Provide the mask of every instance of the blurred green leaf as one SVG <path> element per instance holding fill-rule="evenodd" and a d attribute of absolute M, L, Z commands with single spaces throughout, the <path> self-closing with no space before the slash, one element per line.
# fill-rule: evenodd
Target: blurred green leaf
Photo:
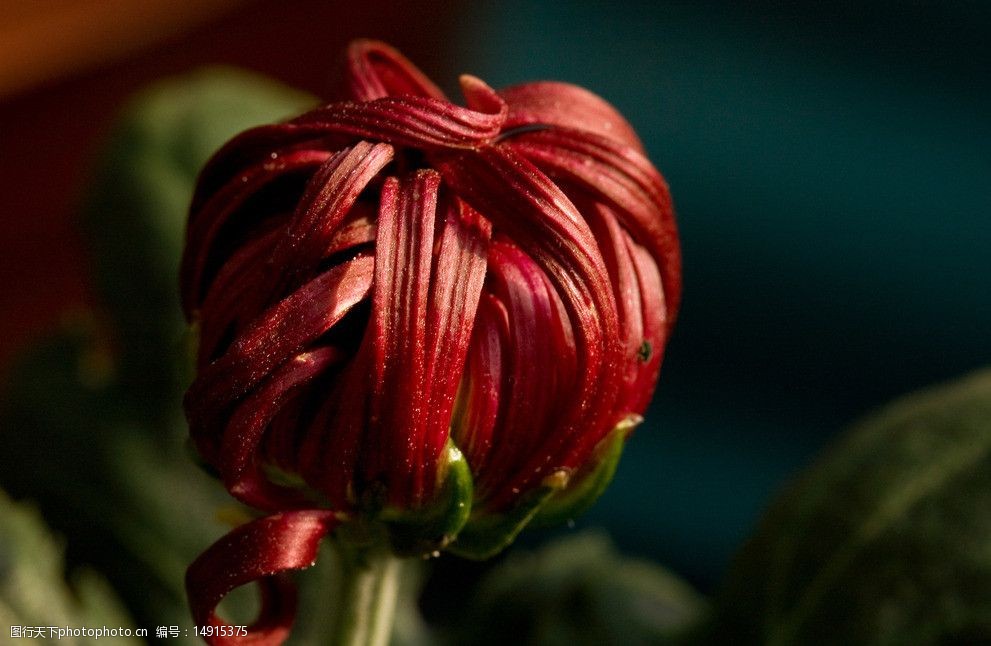
<path fill-rule="evenodd" d="M 887 645 L 991 643 L 991 466 L 991 372 L 982 372 L 963 380 L 903 398 L 857 425 L 770 508 L 757 530 L 736 561 L 718 607 L 712 643 L 761 644 L 854 644 Z"/>
<path fill-rule="evenodd" d="M 26 506 L 15 504 L 0 490 L 0 625 L 5 632 L 14 627 L 44 627 L 43 638 L 32 638 L 31 643 L 80 645 L 91 643 L 93 638 L 51 635 L 47 630 L 49 626 L 61 628 L 136 628 L 104 580 L 90 570 L 79 570 L 74 573 L 74 585 L 69 586 L 64 579 L 62 549 L 49 534 L 38 513 Z M 143 643 L 139 638 L 113 637 L 113 643 L 136 645 Z M 14 638 L 9 632 L 1 639 Z"/>
<path fill-rule="evenodd" d="M 186 216 L 197 174 L 210 155 L 232 136 L 250 127 L 294 116 L 315 103 L 313 98 L 256 75 L 235 69 L 215 68 L 160 82 L 139 94 L 126 106 L 111 132 L 84 202 L 81 220 L 100 297 L 112 318 L 116 345 L 120 352 L 121 382 L 146 414 L 161 413 L 167 419 L 174 411 L 182 377 L 175 358 L 184 325 L 178 303 L 178 265 L 182 250 Z"/>
<path fill-rule="evenodd" d="M 91 323 L 81 318 L 60 334 L 22 356 L 11 372 L 0 424 L 4 450 L 0 452 L 0 483 L 15 497 L 29 499 L 38 505 L 48 523 L 69 538 L 69 561 L 96 565 L 120 594 L 141 626 L 191 624 L 183 587 L 184 569 L 193 558 L 228 528 L 218 520 L 218 511 L 236 506 L 219 484 L 199 470 L 187 456 L 179 430 L 164 437 L 149 433 L 128 417 L 113 376 L 113 364 L 99 330 Z"/>
<path fill-rule="evenodd" d="M 658 645 L 681 643 L 680 639 L 702 615 L 705 605 L 700 596 L 685 583 L 652 563 L 621 557 L 604 536 L 585 534 L 554 543 L 535 553 L 514 553 L 491 571 L 481 583 L 463 623 L 463 630 L 452 643 L 479 645 L 513 644 L 532 646 L 589 646 L 653 644 Z"/>

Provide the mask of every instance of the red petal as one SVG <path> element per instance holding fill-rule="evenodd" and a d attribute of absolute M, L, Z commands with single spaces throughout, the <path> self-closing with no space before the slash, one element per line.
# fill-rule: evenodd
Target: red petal
<path fill-rule="evenodd" d="M 369 183 L 392 159 L 392 148 L 384 144 L 372 144 L 362 141 L 332 156 L 311 178 L 284 235 L 268 261 L 273 273 L 271 291 L 266 294 L 263 286 L 259 286 L 262 295 L 280 296 L 293 289 L 316 269 L 335 235 L 359 196 Z"/>
<path fill-rule="evenodd" d="M 288 123 L 261 126 L 247 130 L 226 143 L 207 163 L 199 176 L 192 206 L 194 213 L 229 180 L 250 166 L 270 161 L 272 155 L 286 155 L 303 149 L 332 150 L 353 144 L 355 140 L 366 139 L 414 147 L 471 147 L 488 142 L 498 135 L 507 113 L 507 107 L 500 96 L 478 79 L 461 80 L 468 104 L 467 109 L 448 102 L 436 87 L 400 55 L 386 46 L 366 41 L 366 45 L 358 44 L 357 60 L 349 60 L 349 69 L 356 100 L 334 103 L 311 111 Z M 371 47 L 367 53 L 360 52 L 365 45 Z M 363 95 L 374 100 L 363 100 Z"/>
<path fill-rule="evenodd" d="M 547 125 L 595 133 L 612 140 L 633 147 L 642 152 L 644 148 L 631 126 L 614 107 L 593 93 L 579 86 L 560 82 L 535 82 L 509 87 L 499 92 L 510 108 L 504 127 L 508 130 L 536 125 Z"/>
<path fill-rule="evenodd" d="M 358 352 L 336 378 L 330 391 L 326 393 L 317 415 L 309 427 L 301 430 L 297 470 L 311 487 L 323 493 L 336 508 L 351 509 L 356 504 L 355 491 L 356 476 L 362 448 L 367 445 L 367 435 L 370 413 L 371 337 L 367 333 Z"/>
<path fill-rule="evenodd" d="M 457 444 L 464 452 L 474 474 L 485 473 L 493 446 L 493 438 L 502 399 L 501 390 L 508 371 L 504 366 L 504 348 L 508 347 L 509 330 L 508 317 L 505 306 L 496 298 L 490 294 L 483 293 L 478 307 L 470 348 L 452 423 L 452 434 Z"/>
<path fill-rule="evenodd" d="M 322 255 L 324 259 L 357 247 L 374 242 L 376 235 L 376 226 L 374 222 L 374 212 L 371 206 L 363 203 L 357 203 L 348 215 L 346 222 L 336 230 L 327 248 Z"/>
<path fill-rule="evenodd" d="M 213 250 L 216 237 L 224 226 L 252 196 L 267 185 L 287 175 L 317 168 L 331 156 L 329 152 L 316 150 L 303 150 L 273 160 L 269 158 L 246 169 L 235 177 L 231 178 L 208 199 L 191 210 L 186 235 L 187 240 L 180 271 L 180 279 L 183 295 L 183 306 L 188 318 L 199 305 L 202 294 L 211 278 L 204 276 L 208 258 Z"/>
<path fill-rule="evenodd" d="M 489 278 L 486 289 L 504 307 L 507 330 L 502 351 L 503 371 L 500 396 L 499 420 L 493 432 L 491 458 L 485 469 L 471 463 L 478 476 L 480 498 L 484 499 L 505 477 L 527 461 L 552 436 L 558 432 L 561 418 L 566 416 L 577 378 L 577 364 L 575 340 L 564 306 L 547 277 L 531 258 L 506 239 L 501 238 L 493 243 L 489 257 Z"/>
<path fill-rule="evenodd" d="M 202 370 L 186 395 L 186 408 L 190 423 L 190 432 L 196 438 L 202 453 L 210 462 L 216 464 L 216 457 L 210 434 L 216 434 L 218 420 L 231 404 L 246 394 L 276 368 L 297 354 L 341 319 L 352 307 L 365 298 L 370 290 L 374 261 L 367 257 L 359 257 L 319 275 L 290 296 L 273 306 L 241 333 L 235 342 L 222 357 Z"/>
<path fill-rule="evenodd" d="M 490 226 L 480 215 L 461 201 L 447 201 L 446 217 L 441 229 L 432 271 L 431 292 L 428 306 L 426 347 L 427 351 L 424 380 L 425 393 L 429 399 L 422 441 L 418 445 L 414 463 L 423 465 L 414 489 L 429 495 L 435 484 L 437 461 L 449 436 L 455 397 L 460 384 L 485 275 Z"/>
<path fill-rule="evenodd" d="M 401 183 L 394 178 L 388 178 L 382 188 L 377 234 L 373 306 L 368 333 L 372 335 L 372 361 L 373 369 L 370 436 L 365 445 L 371 447 L 366 464 L 366 476 L 369 482 L 383 482 L 397 505 L 406 506 L 414 496 L 410 490 L 414 472 L 421 466 L 413 462 L 425 415 L 425 370 L 427 313 L 437 195 L 440 178 L 434 171 L 421 171 Z"/>
<path fill-rule="evenodd" d="M 278 239 L 283 233 L 282 226 L 276 228 L 249 241 L 228 259 L 210 285 L 210 289 L 199 308 L 200 327 L 197 366 L 202 367 L 227 349 L 220 346 L 232 330 L 238 330 L 258 316 L 257 306 L 250 307 L 255 299 L 251 297 L 258 288 L 257 274 L 274 247 Z"/>
<path fill-rule="evenodd" d="M 623 345 L 623 393 L 617 403 L 616 423 L 630 412 L 643 412 L 629 410 L 630 392 L 635 388 L 643 362 L 638 357 L 644 341 L 644 316 L 662 320 L 664 311 L 654 311 L 642 312 L 641 307 L 642 303 L 636 271 L 627 242 L 628 238 L 609 208 L 600 204 L 591 203 L 581 205 L 597 238 L 608 268 L 616 297 L 619 320 L 619 329 Z"/>
<path fill-rule="evenodd" d="M 495 499 L 505 502 L 513 498 L 512 489 L 528 490 L 552 469 L 575 466 L 562 463 L 563 457 L 576 444 L 589 451 L 605 433 L 618 391 L 617 375 L 619 354 L 616 305 L 612 293 L 608 274 L 592 233 L 569 199 L 538 169 L 513 151 L 500 147 L 482 147 L 473 153 L 438 156 L 435 161 L 447 181 L 459 195 L 488 218 L 531 257 L 551 281 L 566 309 L 576 341 L 578 361 L 576 386 L 559 423 L 559 432 L 547 439 L 504 485 Z"/>
<path fill-rule="evenodd" d="M 256 646 L 274 646 L 283 642 L 289 633 L 295 614 L 295 590 L 291 582 L 283 576 L 284 571 L 311 567 L 316 559 L 320 540 L 335 527 L 336 521 L 332 512 L 321 510 L 306 510 L 285 512 L 256 520 L 237 528 L 216 542 L 191 564 L 186 574 L 186 587 L 196 626 L 225 628 L 227 633 L 235 634 L 234 628 L 217 616 L 215 610 L 220 601 L 235 588 L 256 581 L 262 588 L 262 605 L 258 619 L 249 627 L 248 636 L 206 638 L 207 642 L 215 646 L 231 646 L 249 644 Z"/>
<path fill-rule="evenodd" d="M 346 52 L 345 93 L 348 98 L 358 101 L 368 101 L 388 96 L 411 95 L 445 100 L 445 96 L 441 90 L 413 64 L 394 48 L 380 41 L 362 39 L 351 42 Z"/>
<path fill-rule="evenodd" d="M 198 211 L 204 203 L 226 184 L 253 165 L 270 163 L 282 156 L 307 151 L 335 151 L 347 143 L 339 141 L 324 141 L 326 134 L 312 128 L 305 128 L 289 124 L 270 124 L 249 129 L 237 135 L 221 147 L 208 161 L 200 172 L 192 201 L 191 212 Z"/>
<path fill-rule="evenodd" d="M 641 357 L 642 364 L 638 373 L 637 381 L 633 386 L 628 406 L 630 411 L 639 414 L 644 412 L 651 400 L 658 377 L 670 329 L 670 321 L 667 317 L 667 307 L 660 273 L 654 259 L 648 251 L 627 237 L 627 245 L 635 267 L 641 302 L 640 310 L 644 313 L 643 320 L 643 339 L 650 345 L 646 349 L 650 355 L 645 360 Z M 650 315 L 661 311 L 661 316 Z"/>
<path fill-rule="evenodd" d="M 479 103 L 490 110 L 483 112 L 455 105 L 443 100 L 414 96 L 386 97 L 363 103 L 351 102 L 333 103 L 314 110 L 294 119 L 291 123 L 310 132 L 328 135 L 346 135 L 352 138 L 372 140 L 422 149 L 441 148 L 471 148 L 485 143 L 498 136 L 506 114 L 506 107 L 493 92 L 489 99 Z M 478 86 L 473 86 L 472 91 L 478 93 Z"/>
<path fill-rule="evenodd" d="M 375 448 L 369 452 L 366 467 L 368 481 L 385 481 L 396 505 L 409 506 L 421 503 L 431 495 L 436 484 L 437 462 L 448 436 L 455 395 L 459 385 L 484 276 L 488 225 L 468 206 L 451 204 L 445 211 L 434 260 L 434 223 L 440 177 L 435 171 L 422 171 L 401 183 L 388 179 L 382 192 L 376 252 L 375 290 L 370 331 L 373 344 L 374 383 L 371 407 L 372 435 L 366 444 Z"/>
<path fill-rule="evenodd" d="M 199 319 L 201 323 L 198 356 L 198 365 L 203 366 L 226 349 L 217 346 L 233 330 L 240 330 L 260 314 L 258 293 L 266 288 L 259 276 L 279 239 L 285 235 L 284 223 L 265 233 L 260 233 L 233 254 L 220 270 L 200 308 Z M 359 203 L 352 208 L 343 225 L 336 230 L 320 257 L 324 260 L 348 252 L 356 254 L 361 246 L 373 243 L 375 239 L 375 225 L 369 218 L 364 204 Z"/>
<path fill-rule="evenodd" d="M 680 249 L 672 204 L 667 185 L 645 156 L 628 146 L 618 144 L 607 138 L 576 130 L 551 129 L 545 131 L 522 134 L 505 143 L 534 163 L 551 177 L 568 186 L 574 186 L 612 205 L 622 223 L 631 233 L 637 242 L 646 246 L 660 265 L 668 307 L 668 328 L 672 327 L 680 301 L 681 283 Z"/>
<path fill-rule="evenodd" d="M 255 508 L 270 511 L 306 506 L 307 502 L 298 491 L 272 484 L 264 474 L 258 450 L 265 430 L 295 389 L 309 382 L 340 359 L 340 353 L 334 348 L 323 348 L 312 352 L 301 354 L 284 364 L 268 378 L 265 383 L 240 404 L 230 419 L 222 440 L 219 469 L 228 490 L 241 501 Z"/>

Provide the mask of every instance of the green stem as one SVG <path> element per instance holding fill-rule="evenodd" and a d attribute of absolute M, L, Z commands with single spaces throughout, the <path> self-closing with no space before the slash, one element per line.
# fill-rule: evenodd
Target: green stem
<path fill-rule="evenodd" d="M 372 548 L 363 550 L 342 548 L 343 581 L 339 620 L 335 637 L 330 643 L 334 646 L 387 646 L 390 640 L 399 586 L 400 559 L 385 550 Z"/>

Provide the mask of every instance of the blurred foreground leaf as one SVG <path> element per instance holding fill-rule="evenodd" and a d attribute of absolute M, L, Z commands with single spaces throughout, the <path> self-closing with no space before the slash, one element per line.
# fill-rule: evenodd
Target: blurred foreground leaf
<path fill-rule="evenodd" d="M 156 437 L 130 419 L 122 406 L 105 342 L 93 324 L 78 319 L 66 331 L 22 356 L 11 372 L 0 426 L 4 450 L 0 452 L 0 482 L 13 496 L 30 500 L 38 506 L 48 523 L 68 538 L 70 562 L 91 564 L 99 568 L 126 601 L 140 626 L 190 625 L 182 584 L 186 564 L 226 529 L 216 519 L 218 509 L 232 504 L 221 486 L 194 466 L 177 437 Z"/>
<path fill-rule="evenodd" d="M 125 108 L 110 135 L 86 198 L 81 220 L 100 297 L 113 322 L 115 343 L 120 352 L 121 382 L 147 413 L 173 414 L 179 383 L 175 358 L 184 324 L 178 302 L 178 264 L 182 251 L 185 222 L 197 174 L 210 155 L 235 134 L 251 127 L 291 117 L 316 103 L 314 98 L 259 76 L 235 69 L 215 68 L 160 82 L 137 95 Z"/>
<path fill-rule="evenodd" d="M 718 607 L 712 643 L 788 645 L 795 644 L 896 645 L 991 644 L 991 372 L 982 372 L 955 383 L 905 397 L 859 424 L 772 507 L 736 561 Z"/>
<path fill-rule="evenodd" d="M 534 553 L 514 553 L 489 573 L 480 585 L 463 625 L 463 631 L 452 643 L 479 645 L 559 646 L 659 645 L 681 643 L 680 639 L 700 618 L 705 606 L 700 596 L 685 583 L 657 565 L 624 557 L 617 553 L 607 539 L 599 535 L 587 534 L 562 540 Z"/>
<path fill-rule="evenodd" d="M 64 581 L 62 549 L 49 534 L 37 512 L 23 505 L 15 504 L 0 490 L 0 626 L 5 632 L 14 627 L 44 627 L 43 638 L 31 638 L 31 643 L 60 644 L 71 646 L 92 643 L 93 638 L 49 635 L 48 626 L 63 628 L 136 628 L 104 580 L 90 570 L 76 570 L 72 588 Z M 138 638 L 112 637 L 114 644 L 133 645 L 143 643 Z M 1 639 L 15 638 L 9 633 Z"/>

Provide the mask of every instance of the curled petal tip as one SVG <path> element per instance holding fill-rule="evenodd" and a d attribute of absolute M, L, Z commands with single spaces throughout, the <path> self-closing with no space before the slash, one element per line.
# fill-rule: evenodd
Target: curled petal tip
<path fill-rule="evenodd" d="M 470 109 L 489 114 L 497 114 L 504 118 L 508 111 L 508 107 L 502 97 L 492 88 L 482 80 L 475 76 L 468 74 L 464 74 L 459 77 L 460 86 L 467 105 Z"/>
<path fill-rule="evenodd" d="M 395 48 L 381 41 L 363 38 L 351 41 L 346 52 L 345 87 L 344 92 L 348 98 L 361 101 L 369 101 L 389 96 L 408 95 L 444 99 L 444 94 L 432 81 Z"/>
<path fill-rule="evenodd" d="M 509 106 L 506 128 L 516 128 L 534 124 L 544 124 L 594 133 L 622 143 L 642 152 L 643 147 L 634 130 L 622 115 L 608 102 L 586 89 L 573 84 L 556 81 L 539 81 L 512 86 L 501 91 L 501 95 Z"/>

